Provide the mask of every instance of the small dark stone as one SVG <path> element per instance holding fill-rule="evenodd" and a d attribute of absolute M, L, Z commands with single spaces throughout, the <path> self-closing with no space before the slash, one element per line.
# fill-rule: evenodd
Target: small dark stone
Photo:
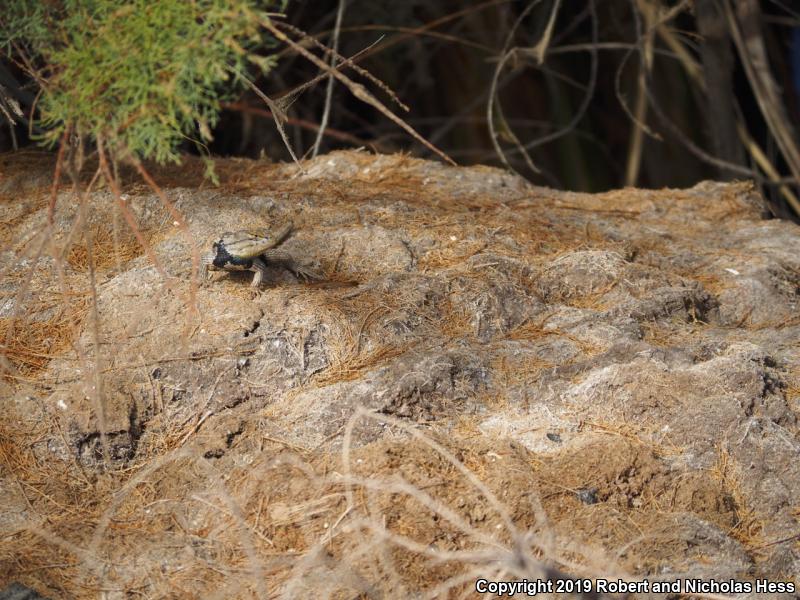
<path fill-rule="evenodd" d="M 562 441 L 561 436 L 557 433 L 547 433 L 546 436 L 549 440 L 557 443 L 561 443 Z"/>
<path fill-rule="evenodd" d="M 585 504 L 590 505 L 598 503 L 597 492 L 597 488 L 583 488 L 576 491 L 576 496 L 581 502 Z"/>

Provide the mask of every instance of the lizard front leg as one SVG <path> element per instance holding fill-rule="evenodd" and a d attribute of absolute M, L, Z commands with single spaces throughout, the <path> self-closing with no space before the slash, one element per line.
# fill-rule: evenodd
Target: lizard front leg
<path fill-rule="evenodd" d="M 265 262 L 259 257 L 253 258 L 253 261 L 250 270 L 254 271 L 255 274 L 251 283 L 251 287 L 259 287 L 267 271 L 267 266 Z"/>
<path fill-rule="evenodd" d="M 211 276 L 210 270 L 217 270 L 213 265 L 214 256 L 213 252 L 202 255 L 199 268 L 199 281 L 200 285 L 204 285 Z"/>

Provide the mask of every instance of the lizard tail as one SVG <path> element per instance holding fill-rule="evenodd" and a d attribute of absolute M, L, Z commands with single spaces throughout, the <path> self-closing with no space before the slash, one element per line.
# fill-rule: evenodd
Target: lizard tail
<path fill-rule="evenodd" d="M 282 228 L 275 233 L 271 241 L 271 247 L 275 248 L 287 240 L 291 235 L 293 231 L 293 221 L 288 221 Z"/>

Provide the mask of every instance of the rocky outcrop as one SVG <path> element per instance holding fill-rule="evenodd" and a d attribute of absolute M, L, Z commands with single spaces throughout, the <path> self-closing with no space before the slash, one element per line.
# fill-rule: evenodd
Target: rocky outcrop
<path fill-rule="evenodd" d="M 474 578 L 452 579 L 477 565 L 487 575 L 505 568 L 506 577 L 536 576 L 541 557 L 575 575 L 657 579 L 784 580 L 800 571 L 797 548 L 800 483 L 800 227 L 767 218 L 752 185 L 704 183 L 688 190 L 624 190 L 589 196 L 537 188 L 496 169 L 450 167 L 405 157 L 349 152 L 320 157 L 300 167 L 236 161 L 221 164 L 221 188 L 194 187 L 173 173 L 165 192 L 188 219 L 191 242 L 172 223 L 155 195 L 134 186 L 126 194 L 164 273 L 138 247 L 98 271 L 96 329 L 80 260 L 58 262 L 45 252 L 23 308 L 13 305 L 46 208 L 16 219 L 4 257 L 5 314 L 48 323 L 54 314 L 39 308 L 50 295 L 85 294 L 72 347 L 15 383 L 7 414 L 48 429 L 29 445 L 36 458 L 98 475 L 106 485 L 83 532 L 65 528 L 60 534 L 116 567 L 88 569 L 120 589 L 144 586 L 147 595 L 165 596 L 182 576 L 200 578 L 211 592 L 230 588 L 231 597 L 262 584 L 289 594 L 325 588 L 396 597 L 416 591 L 474 586 Z M 221 231 L 278 226 L 291 218 L 299 230 L 285 245 L 325 276 L 309 285 L 276 268 L 257 294 L 248 289 L 250 275 L 224 274 L 190 294 L 192 244 L 202 249 Z M 101 231 L 118 217 L 108 191 L 92 194 L 89 227 Z M 74 203 L 65 191 L 60 198 L 55 245 L 69 255 Z M 145 523 L 149 538 L 113 520 L 97 535 L 105 514 L 123 509 L 128 523 Z M 86 570 L 73 565 L 58 585 L 71 586 Z M 10 529 L 34 516 L 19 502 L 20 514 Z M 122 551 L 133 539 L 140 550 L 135 559 Z M 95 253 L 115 252 L 108 235 Z M 10 198 L 3 209 L 16 215 L 20 210 Z M 57 590 L 53 573 L 39 581 Z M 232 574 L 243 563 L 244 579 Z"/>

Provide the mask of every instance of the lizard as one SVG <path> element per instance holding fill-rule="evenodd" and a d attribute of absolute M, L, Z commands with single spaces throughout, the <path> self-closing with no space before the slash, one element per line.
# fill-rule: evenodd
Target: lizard
<path fill-rule="evenodd" d="M 255 273 L 250 286 L 256 287 L 260 285 L 269 266 L 285 268 L 303 279 L 316 279 L 317 275 L 297 262 L 294 256 L 288 252 L 278 248 L 291 235 L 294 224 L 290 221 L 273 235 L 265 236 L 243 230 L 223 233 L 221 237 L 212 244 L 212 251 L 204 255 L 201 260 L 200 273 L 201 281 L 205 281 L 210 275 L 209 271 L 238 271 L 249 270 Z"/>

